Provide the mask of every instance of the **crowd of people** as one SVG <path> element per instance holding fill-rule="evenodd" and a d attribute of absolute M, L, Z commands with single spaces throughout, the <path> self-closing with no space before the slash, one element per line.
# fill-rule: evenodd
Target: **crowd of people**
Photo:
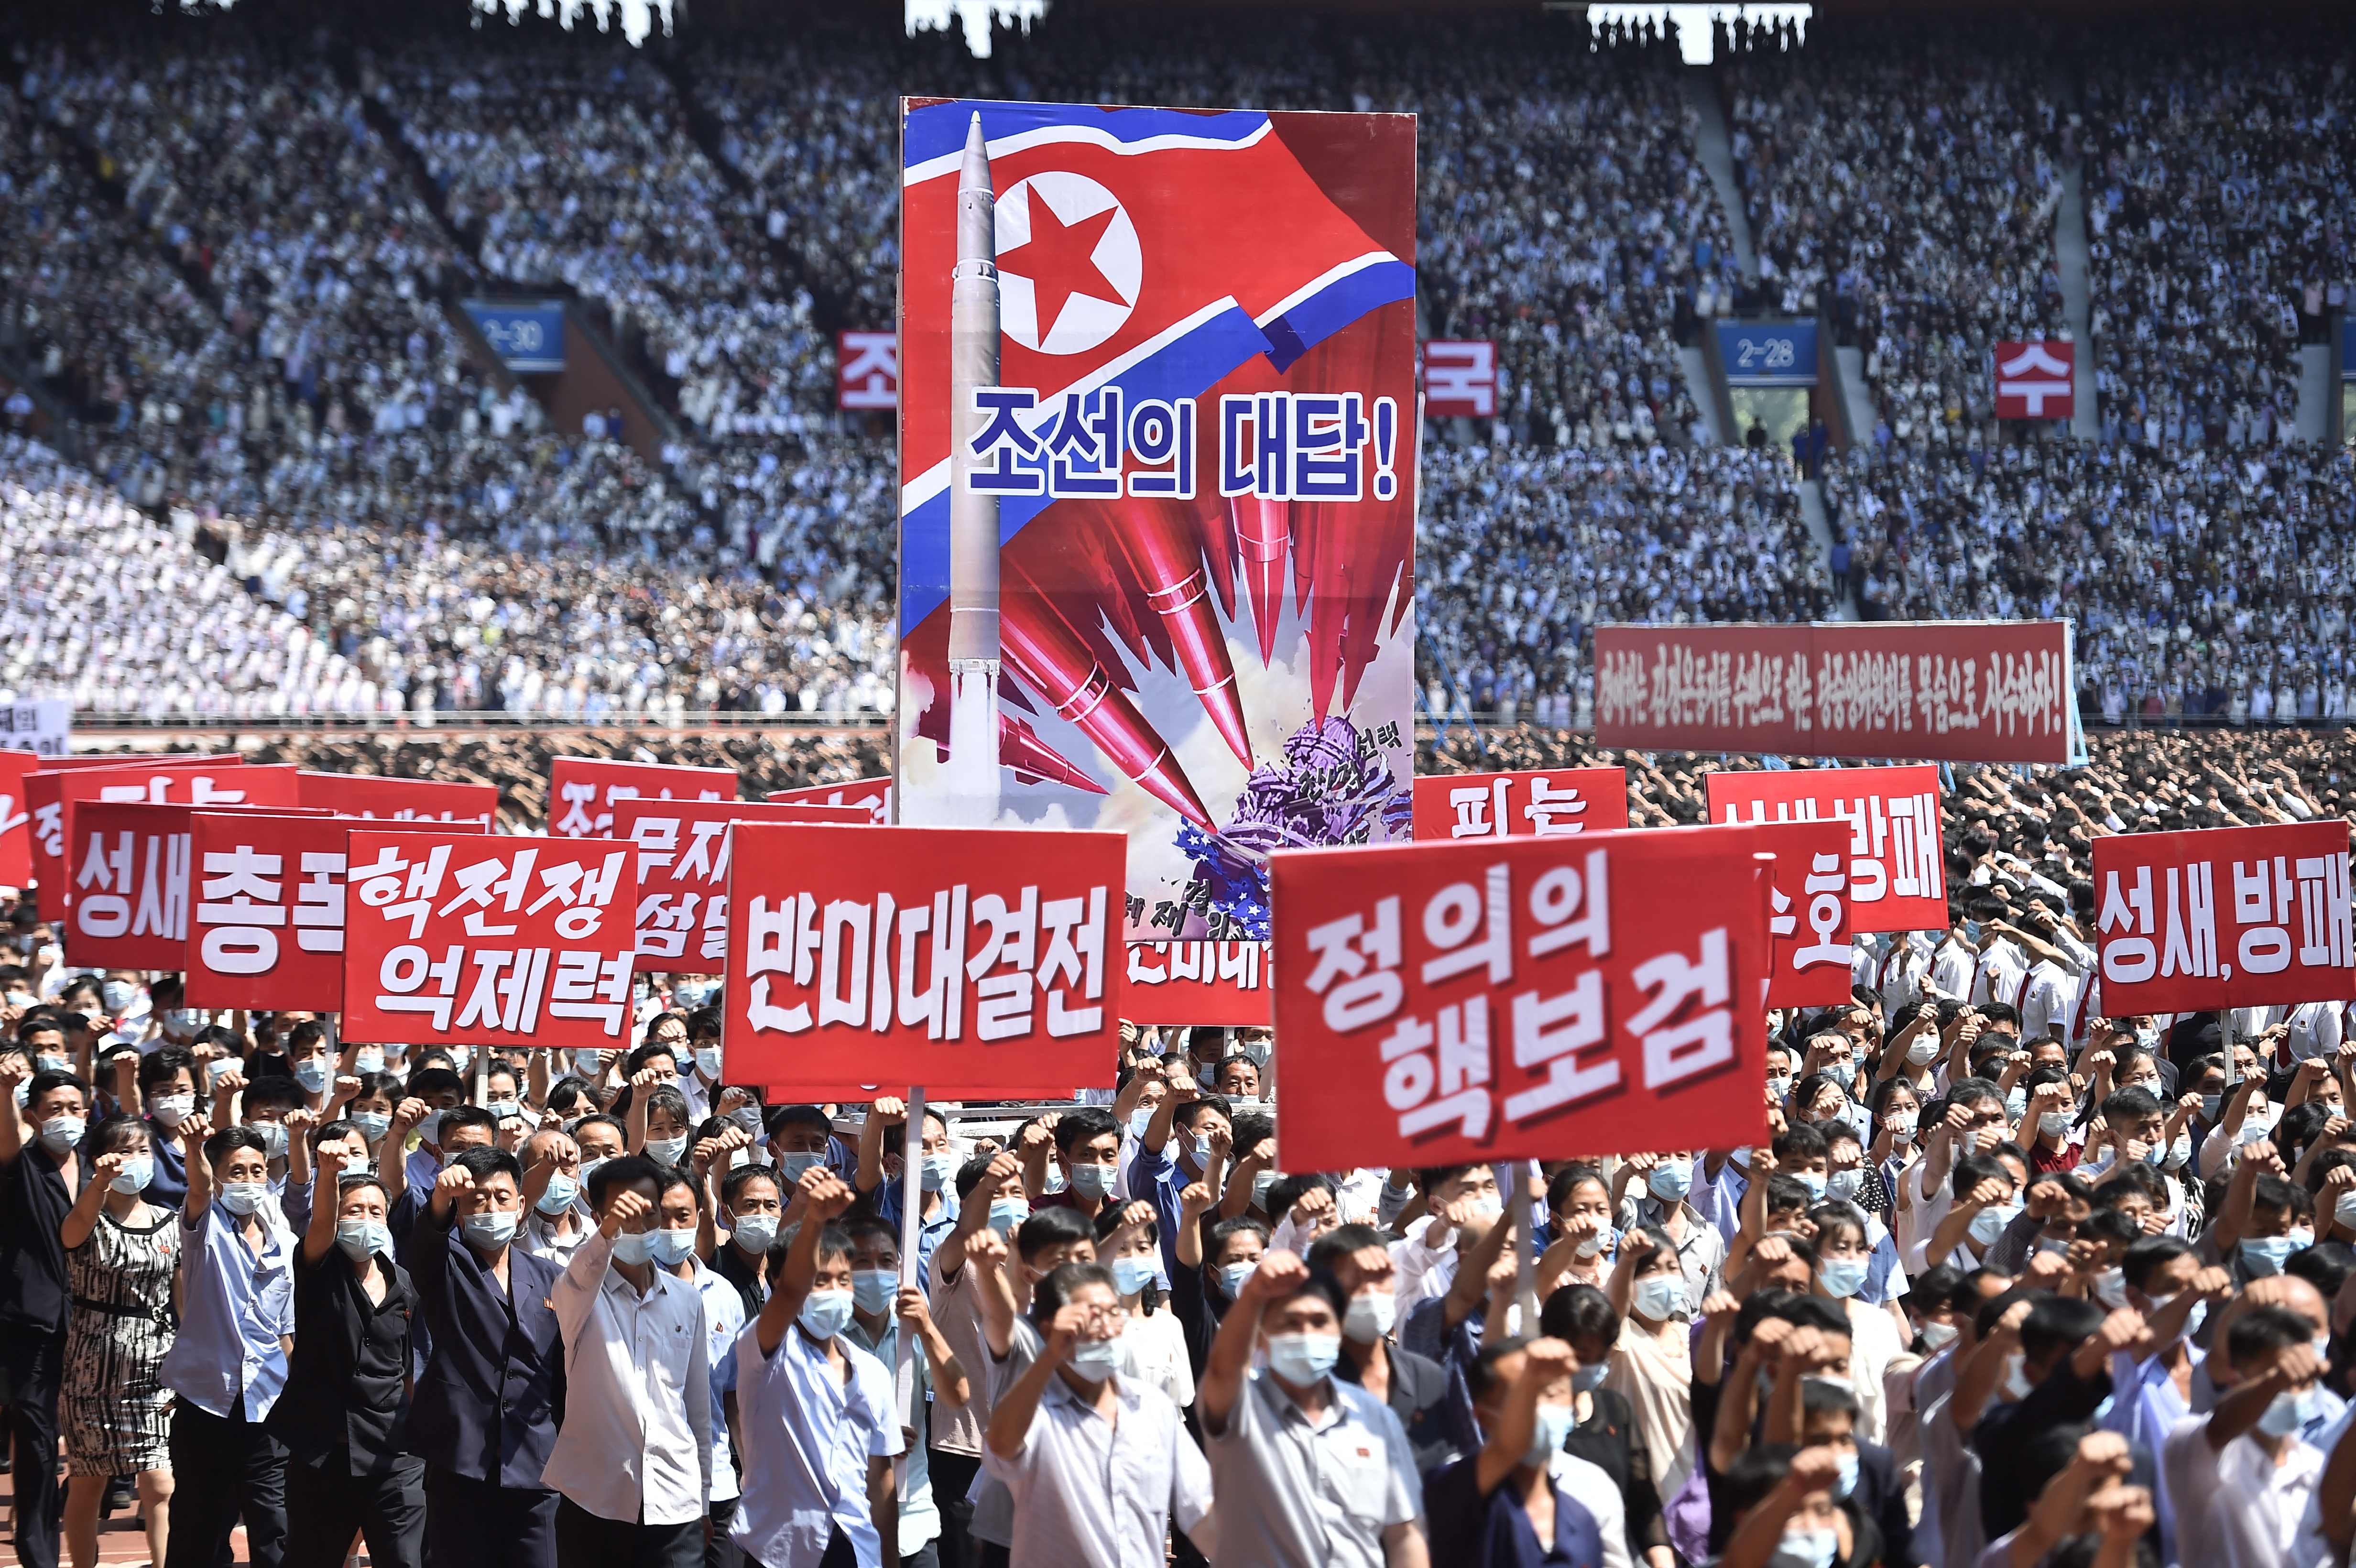
<path fill-rule="evenodd" d="M 2066 336 L 2053 225 L 2069 144 L 2043 54 L 2011 38 L 1997 48 L 1968 36 L 1911 50 L 1877 37 L 1861 46 L 1833 35 L 1791 53 L 1739 57 L 1730 69 L 1730 135 L 1765 292 L 1785 315 L 1830 315 L 1859 347 L 1877 415 L 1895 442 L 1914 451 L 1996 443 L 1990 356 L 1997 341 Z"/>
<path fill-rule="evenodd" d="M 2089 144 L 2086 180 L 2097 375 L 2106 439 L 2178 450 L 2288 444 L 2296 436 L 2300 342 L 2319 339 L 2327 304 L 2338 307 L 2356 264 L 2355 134 L 2339 103 L 2350 79 L 2347 55 L 2310 51 L 2263 35 L 2226 48 L 2180 48 L 2181 37 L 2165 32 L 2108 54 L 2085 84 Z"/>
<path fill-rule="evenodd" d="M 732 1079 L 713 978 L 642 978 L 627 1051 L 477 1050 L 343 1038 L 334 1014 L 192 1009 L 176 973 L 74 968 L 36 896 L 0 897 L 0 1316 L 16 1560 L 91 1568 L 124 1499 L 161 1568 L 211 1568 L 232 1543 L 270 1568 L 333 1568 L 359 1541 L 376 1564 L 813 1568 L 1125 1565 L 1985 1568 L 2328 1568 L 2356 1540 L 2356 1042 L 2340 1000 L 2164 1017 L 2106 1013 L 2095 971 L 2091 843 L 2102 834 L 2326 819 L 2356 811 L 2356 757 L 2337 735 L 2271 744 L 2233 732 L 2105 735 L 2083 770 L 1957 767 L 1945 795 L 1946 925 L 1855 940 L 1848 1003 L 1768 1013 L 1760 1137 L 1740 1148 L 1645 1148 L 1539 1163 L 1292 1171 L 1282 1161 L 1284 1041 L 1276 1029 L 1123 1022 L 1099 1087 L 1052 1104 L 795 1103 Z M 1696 819 L 1708 759 L 1592 754 L 1529 729 L 1426 756 L 1425 767 L 1623 763 L 1638 826 Z M 388 747 L 341 765 L 402 773 L 417 755 Z M 699 743 L 664 760 L 752 762 Z"/>
<path fill-rule="evenodd" d="M 2172 34 L 2076 58 L 2060 36 L 1867 25 L 1730 56 L 1718 73 L 1761 279 L 1741 276 L 1727 216 L 1703 171 L 1688 83 L 1660 40 L 1589 41 L 1554 20 L 1384 20 L 1339 37 L 1305 16 L 1276 16 L 1243 41 L 1181 18 L 1141 28 L 1070 17 L 975 61 L 945 35 L 884 42 L 854 29 L 686 34 L 670 48 L 497 27 L 459 39 L 395 27 L 346 49 L 207 20 L 127 37 L 16 44 L 0 119 L 0 194 L 10 212 L 0 347 L 78 414 L 86 466 L 152 519 L 185 515 L 271 560 L 256 627 L 288 613 L 357 677 L 224 687 L 152 633 L 154 668 L 71 676 L 131 712 L 486 708 L 588 717 L 671 709 L 886 713 L 892 706 L 894 457 L 884 423 L 833 412 L 833 330 L 890 324 L 896 259 L 896 100 L 910 80 L 970 95 L 1417 112 L 1420 312 L 1426 336 L 1494 338 L 1502 369 L 1497 419 L 1426 434 L 1419 673 L 1456 711 L 1580 713 L 1592 681 L 1576 584 L 1467 585 L 1456 562 L 1543 516 L 1580 539 L 1601 614 L 1824 614 L 1854 586 L 1868 614 L 2059 613 L 2078 622 L 2087 717 L 2330 718 L 2333 562 L 2303 552 L 2304 524 L 2279 518 L 2223 551 L 2192 541 L 2284 496 L 2342 517 L 2343 468 L 2289 438 L 2298 346 L 2344 301 L 2351 232 L 2347 50 L 2285 34 L 2214 52 Z M 1818 462 L 1837 547 L 1830 560 L 1791 526 L 1798 478 L 1713 452 L 1677 349 L 1737 307 L 1826 314 L 1861 351 L 1877 426 Z M 556 290 L 592 307 L 675 425 L 650 461 L 611 434 L 557 431 L 519 382 L 470 359 L 449 299 L 474 285 Z M 1997 338 L 2064 335 L 2054 230 L 2069 166 L 2083 166 L 2102 438 L 2023 441 L 1991 421 L 1987 352 Z M 1631 496 L 1732 491 L 1712 539 L 1768 539 L 1764 556 L 1685 553 L 1622 519 Z M 650 635 L 629 600 L 658 566 L 679 616 Z M 582 620 L 541 604 L 552 581 L 606 582 Z"/>

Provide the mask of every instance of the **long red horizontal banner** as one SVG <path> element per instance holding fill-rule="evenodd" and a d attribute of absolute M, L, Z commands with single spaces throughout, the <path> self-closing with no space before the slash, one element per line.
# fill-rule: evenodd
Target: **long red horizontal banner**
<path fill-rule="evenodd" d="M 2068 626 L 2062 622 L 1927 622 L 1785 625 L 1599 626 L 1596 630 L 1596 739 L 1601 745 L 1642 750 L 1751 752 L 1815 756 L 2060 764 L 2070 761 L 2074 690 Z"/>

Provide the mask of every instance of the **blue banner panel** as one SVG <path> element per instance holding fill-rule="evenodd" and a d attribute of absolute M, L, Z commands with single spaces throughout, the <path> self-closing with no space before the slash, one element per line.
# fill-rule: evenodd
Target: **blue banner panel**
<path fill-rule="evenodd" d="M 510 371 L 521 374 L 562 371 L 565 365 L 564 308 L 562 301 L 497 302 L 468 298 L 461 304 L 477 326 Z"/>
<path fill-rule="evenodd" d="M 1730 386 L 1813 385 L 1817 379 L 1817 328 L 1815 323 L 1721 323 L 1716 327 L 1724 371 Z"/>

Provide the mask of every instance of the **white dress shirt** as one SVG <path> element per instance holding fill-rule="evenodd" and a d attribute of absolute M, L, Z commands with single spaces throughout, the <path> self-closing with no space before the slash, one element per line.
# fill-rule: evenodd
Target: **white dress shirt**
<path fill-rule="evenodd" d="M 1117 1375 L 1110 1381 L 1118 1404 L 1116 1419 L 1108 1420 L 1079 1400 L 1060 1374 L 1051 1378 L 1018 1455 L 1010 1460 L 986 1450 L 983 1463 L 1010 1488 L 1014 1505 L 1012 1557 L 1015 1563 L 1089 1564 L 1091 1568 L 1162 1568 L 1167 1531 L 1172 1516 L 1207 1556 L 1216 1548 L 1202 1526 L 1213 1501 L 1211 1469 L 1172 1401 L 1157 1388 Z"/>
<path fill-rule="evenodd" d="M 1976 1008 L 1996 1003 L 2018 1008 L 2028 968 L 2025 957 L 2012 943 L 2000 937 L 1981 953 L 1974 976 L 1969 1000 Z"/>
<path fill-rule="evenodd" d="M 2304 1442 L 2293 1438 L 2280 1465 L 2248 1435 L 2238 1436 L 2220 1450 L 2211 1446 L 2205 1430 L 2211 1416 L 2200 1415 L 2182 1418 L 2164 1441 L 2162 1461 L 2168 1490 L 2177 1506 L 2176 1541 L 2179 1562 L 2228 1568 L 2288 1568 L 2292 1543 L 2323 1467 L 2324 1455 Z"/>
<path fill-rule="evenodd" d="M 2019 993 L 2022 1041 L 2032 1042 L 2050 1033 L 2068 1043 L 2080 980 L 2056 963 L 2040 958 L 2030 969 Z"/>
<path fill-rule="evenodd" d="M 710 1501 L 716 1505 L 739 1497 L 737 1474 L 723 1408 L 723 1395 L 734 1389 L 734 1345 L 746 1324 L 743 1297 L 734 1284 L 699 1259 L 691 1259 L 691 1280 L 702 1299 L 711 1392 L 712 1457 L 711 1474 Z"/>
<path fill-rule="evenodd" d="M 694 1285 L 656 1269 L 644 1296 L 611 1264 L 614 1243 L 596 1232 L 575 1251 L 551 1294 L 565 1341 L 566 1413 L 542 1480 L 589 1513 L 629 1524 L 675 1525 L 704 1517 L 710 1495 L 713 1453 L 709 1363 L 702 1298 Z"/>
<path fill-rule="evenodd" d="M 739 1335 L 735 1349 L 739 1422 L 744 1439 L 744 1492 L 732 1540 L 756 1562 L 767 1564 L 818 1563 L 837 1528 L 851 1544 L 860 1568 L 883 1568 L 882 1543 L 870 1509 L 867 1485 L 870 1458 L 899 1455 L 903 1445 L 891 1370 L 844 1335 L 832 1341 L 847 1361 L 848 1377 L 830 1362 L 824 1345 L 814 1341 L 797 1325 L 788 1325 L 775 1354 L 762 1355 L 756 1322 Z"/>

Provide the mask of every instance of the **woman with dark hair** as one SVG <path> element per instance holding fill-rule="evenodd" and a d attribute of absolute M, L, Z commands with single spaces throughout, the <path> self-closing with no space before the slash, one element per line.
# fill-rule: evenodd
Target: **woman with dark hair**
<path fill-rule="evenodd" d="M 95 1153 L 95 1169 L 60 1225 L 72 1304 L 67 1343 L 62 1412 L 69 1475 L 65 1530 L 73 1568 L 90 1568 L 99 1560 L 98 1523 L 109 1477 L 135 1476 L 150 1558 L 160 1564 L 166 1556 L 172 1480 L 169 1449 L 169 1394 L 159 1381 L 163 1361 L 173 1342 L 172 1290 L 181 1246 L 173 1211 L 143 1200 L 154 1168 L 150 1135 L 144 1122 L 123 1115 L 100 1125 L 88 1147 Z"/>
<path fill-rule="evenodd" d="M 1161 1259 L 1157 1224 L 1148 1204 L 1132 1203 L 1100 1215 L 1096 1222 L 1098 1261 L 1109 1271 L 1127 1314 L 1122 1337 L 1127 1369 L 1142 1381 L 1160 1387 L 1183 1410 L 1194 1403 L 1194 1374 L 1183 1326 L 1157 1283 Z"/>
<path fill-rule="evenodd" d="M 1614 1309 L 1625 1314 L 1609 1359 L 1605 1384 L 1626 1398 L 1633 1410 L 1634 1428 L 1646 1447 L 1663 1496 L 1676 1492 L 1693 1469 L 1691 1324 L 1701 1305 L 1692 1300 L 1676 1253 L 1638 1231 L 1624 1235 L 1606 1291 Z"/>
<path fill-rule="evenodd" d="M 1571 1285 L 1555 1292 L 1542 1306 L 1538 1326 L 1543 1335 L 1569 1342 L 1579 1357 L 1573 1377 L 1573 1424 L 1563 1451 L 1599 1467 L 1619 1489 L 1623 1502 L 1629 1555 L 1651 1568 L 1667 1568 L 1673 1560 L 1650 1450 L 1638 1433 L 1633 1408 L 1624 1394 L 1605 1385 L 1610 1358 L 1622 1331 L 1622 1318 L 1603 1292 L 1590 1286 Z"/>

